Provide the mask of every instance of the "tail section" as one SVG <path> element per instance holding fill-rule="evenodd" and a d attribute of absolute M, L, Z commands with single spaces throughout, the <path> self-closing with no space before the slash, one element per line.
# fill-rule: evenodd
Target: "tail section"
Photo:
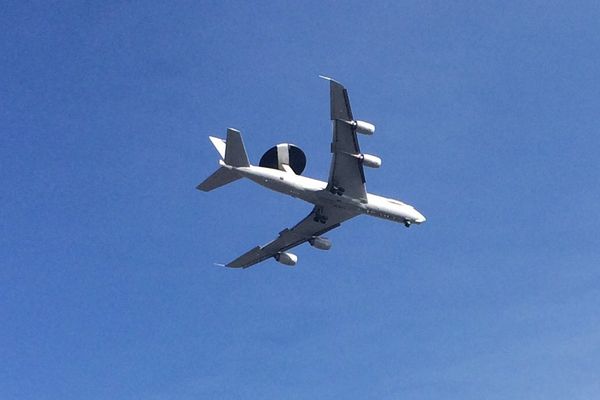
<path fill-rule="evenodd" d="M 241 178 L 235 171 L 222 166 L 210 176 L 195 188 L 199 190 L 208 192 L 217 188 L 225 185 Z"/>
<path fill-rule="evenodd" d="M 217 137 L 209 136 L 209 138 L 219 153 L 221 157 L 221 159 L 225 159 L 226 145 L 226 141 Z"/>
<path fill-rule="evenodd" d="M 227 141 L 222 139 L 210 136 L 209 138 L 219 153 L 222 159 L 218 163 L 222 166 L 204 181 L 196 187 L 199 190 L 206 191 L 210 191 L 239 179 L 242 177 L 231 167 L 248 167 L 250 165 L 240 132 L 234 129 L 229 128 L 227 132 Z"/>
<path fill-rule="evenodd" d="M 232 128 L 228 128 L 224 160 L 226 164 L 235 167 L 246 167 L 250 166 L 250 165 L 240 132 Z"/>

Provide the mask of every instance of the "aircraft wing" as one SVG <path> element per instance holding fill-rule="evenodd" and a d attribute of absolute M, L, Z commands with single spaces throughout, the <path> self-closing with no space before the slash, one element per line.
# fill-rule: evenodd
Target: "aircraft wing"
<path fill-rule="evenodd" d="M 330 103 L 331 117 L 333 128 L 333 137 L 331 145 L 332 159 L 327 189 L 332 191 L 336 188 L 343 188 L 344 194 L 349 196 L 366 202 L 367 198 L 363 166 L 359 159 L 353 156 L 361 153 L 355 129 L 350 123 L 353 119 L 352 113 L 347 91 L 344 86 L 330 78 L 323 77 L 330 81 Z"/>
<path fill-rule="evenodd" d="M 263 246 L 257 246 L 241 256 L 226 265 L 227 267 L 236 268 L 246 268 L 258 263 L 303 243 L 313 238 L 321 235 L 339 226 L 344 221 L 358 215 L 341 209 L 330 206 L 322 207 L 316 206 L 311 213 L 291 229 L 287 228 L 280 232 L 278 238 Z M 326 216 L 328 220 L 324 223 L 315 221 L 316 215 Z"/>

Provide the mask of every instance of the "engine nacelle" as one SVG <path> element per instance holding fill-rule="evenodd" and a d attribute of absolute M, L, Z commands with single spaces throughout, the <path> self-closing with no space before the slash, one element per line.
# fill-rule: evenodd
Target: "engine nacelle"
<path fill-rule="evenodd" d="M 364 121 L 356 120 L 351 122 L 351 124 L 357 132 L 363 134 L 367 135 L 371 135 L 373 134 L 375 130 L 375 126 L 372 124 Z"/>
<path fill-rule="evenodd" d="M 311 239 L 309 239 L 309 244 L 314 247 L 321 250 L 328 250 L 332 247 L 332 243 L 328 238 L 322 237 L 314 237 Z"/>
<path fill-rule="evenodd" d="M 370 168 L 378 168 L 381 166 L 382 162 L 381 158 L 378 157 L 373 155 L 367 154 L 360 154 L 360 159 L 363 165 Z"/>
<path fill-rule="evenodd" d="M 282 252 L 275 255 L 275 260 L 282 264 L 289 266 L 295 266 L 297 262 L 298 258 L 295 254 L 290 253 L 286 252 Z"/>

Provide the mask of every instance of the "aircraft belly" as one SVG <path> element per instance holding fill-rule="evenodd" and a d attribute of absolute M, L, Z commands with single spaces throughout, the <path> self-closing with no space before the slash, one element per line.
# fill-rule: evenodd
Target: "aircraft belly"
<path fill-rule="evenodd" d="M 366 214 L 370 215 L 384 219 L 402 223 L 406 220 L 410 218 L 410 213 L 405 211 L 407 205 L 401 206 L 393 204 L 388 204 L 382 201 L 373 201 L 373 203 L 370 203 L 366 211 Z"/>
<path fill-rule="evenodd" d="M 293 197 L 299 198 L 310 203 L 315 204 L 316 200 L 316 191 L 312 188 L 307 188 L 285 175 L 265 174 L 254 174 L 247 177 L 253 181 L 267 188 L 280 193 L 289 195 Z"/>
<path fill-rule="evenodd" d="M 334 194 L 327 190 L 320 190 L 316 195 L 316 200 L 315 205 L 324 205 L 344 210 L 355 213 L 364 213 L 366 209 L 365 205 L 358 200 L 350 198 L 346 196 Z"/>

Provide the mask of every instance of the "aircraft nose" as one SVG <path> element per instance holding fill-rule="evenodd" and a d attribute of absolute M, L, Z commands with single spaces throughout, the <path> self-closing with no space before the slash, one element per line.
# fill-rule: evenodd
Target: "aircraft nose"
<path fill-rule="evenodd" d="M 422 223 L 426 221 L 425 215 L 424 217 L 420 212 L 419 212 L 415 210 L 415 217 L 414 219 L 415 223 L 421 224 Z"/>

